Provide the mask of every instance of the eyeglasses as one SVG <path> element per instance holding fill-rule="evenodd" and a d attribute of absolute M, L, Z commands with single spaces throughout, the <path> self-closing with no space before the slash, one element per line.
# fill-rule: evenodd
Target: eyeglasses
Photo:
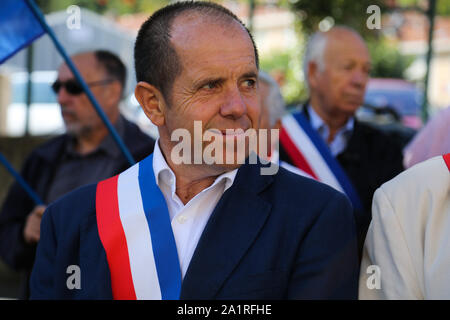
<path fill-rule="evenodd" d="M 61 88 L 64 87 L 67 92 L 72 95 L 78 95 L 82 93 L 84 91 L 81 85 L 76 80 L 72 79 L 71 80 L 63 81 L 56 80 L 52 85 L 52 88 L 56 95 L 57 94 L 58 94 Z M 94 82 L 88 83 L 86 84 L 91 87 L 94 86 L 103 85 L 115 81 L 115 79 L 107 79 L 98 81 Z"/>

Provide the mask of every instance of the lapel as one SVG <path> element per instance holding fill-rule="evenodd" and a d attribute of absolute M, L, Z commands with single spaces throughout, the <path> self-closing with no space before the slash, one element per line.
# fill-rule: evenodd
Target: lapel
<path fill-rule="evenodd" d="M 182 284 L 180 299 L 213 299 L 224 283 L 236 267 L 248 249 L 253 243 L 269 214 L 272 205 L 258 195 L 273 181 L 273 176 L 264 176 L 260 174 L 261 165 L 254 165 L 244 164 L 239 170 L 233 185 L 225 192 L 212 214 L 206 226 L 197 246 Z"/>

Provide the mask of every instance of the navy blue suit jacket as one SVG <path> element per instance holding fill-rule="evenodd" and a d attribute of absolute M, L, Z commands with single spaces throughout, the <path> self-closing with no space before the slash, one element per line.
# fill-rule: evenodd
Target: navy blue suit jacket
<path fill-rule="evenodd" d="M 225 192 L 213 212 L 200 239 L 182 284 L 180 299 L 356 299 L 359 272 L 354 218 L 351 205 L 346 196 L 323 184 L 291 173 L 281 168 L 276 175 L 260 175 L 260 165 L 245 164 L 239 170 L 233 185 Z M 96 185 L 89 185 L 72 192 L 51 205 L 44 214 L 41 227 L 41 236 L 30 283 L 32 299 L 112 299 L 110 275 L 105 252 L 99 237 L 96 220 L 95 201 Z M 66 282 L 71 273 L 66 273 L 70 264 L 79 266 L 81 273 L 81 289 L 69 289 Z"/>

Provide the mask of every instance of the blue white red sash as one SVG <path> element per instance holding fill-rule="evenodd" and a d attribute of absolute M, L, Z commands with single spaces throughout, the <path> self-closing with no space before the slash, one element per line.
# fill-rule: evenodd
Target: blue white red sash
<path fill-rule="evenodd" d="M 443 155 L 444 162 L 445 162 L 450 172 L 450 153 L 447 154 Z"/>
<path fill-rule="evenodd" d="M 361 202 L 351 182 L 330 151 L 328 147 L 316 131 L 312 127 L 309 122 L 301 112 L 297 112 L 286 116 L 282 120 L 282 127 L 280 131 L 280 142 L 295 165 L 317 180 L 327 184 L 347 195 L 356 209 L 362 209 Z"/>
<path fill-rule="evenodd" d="M 100 239 L 105 250 L 111 275 L 111 279 L 113 298 L 122 300 L 145 299 L 157 300 L 162 299 L 178 300 L 181 288 L 181 271 L 167 206 L 164 197 L 156 183 L 153 171 L 153 155 L 150 156 L 118 175 L 99 183 L 97 187 L 96 198 L 96 210 L 97 222 Z"/>

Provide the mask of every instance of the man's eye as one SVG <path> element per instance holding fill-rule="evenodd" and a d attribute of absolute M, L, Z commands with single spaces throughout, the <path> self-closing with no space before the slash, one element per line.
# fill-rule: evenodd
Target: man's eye
<path fill-rule="evenodd" d="M 343 69 L 349 71 L 353 69 L 353 65 L 351 64 L 347 64 L 343 66 Z"/>
<path fill-rule="evenodd" d="M 244 84 L 248 87 L 255 87 L 256 85 L 256 81 L 252 79 L 248 79 L 244 81 Z"/>
<path fill-rule="evenodd" d="M 201 87 L 201 89 L 205 89 L 210 90 L 215 88 L 219 85 L 218 84 L 217 82 L 209 82 L 207 83 Z"/>

